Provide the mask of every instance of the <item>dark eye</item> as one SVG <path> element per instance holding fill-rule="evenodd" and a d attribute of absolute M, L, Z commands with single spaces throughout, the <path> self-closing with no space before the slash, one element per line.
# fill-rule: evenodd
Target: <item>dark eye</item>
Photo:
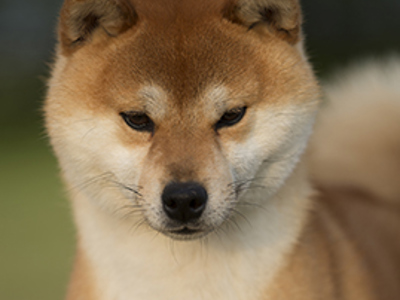
<path fill-rule="evenodd" d="M 153 132 L 154 130 L 154 124 L 153 122 L 148 115 L 142 112 L 125 112 L 127 113 L 122 113 L 120 114 L 128 126 L 138 131 L 142 131 Z"/>
<path fill-rule="evenodd" d="M 243 108 L 235 108 L 230 110 L 225 113 L 217 123 L 216 125 L 216 129 L 219 129 L 223 127 L 227 127 L 232 126 L 240 122 L 245 114 L 247 108 L 245 107 L 241 107 Z"/>

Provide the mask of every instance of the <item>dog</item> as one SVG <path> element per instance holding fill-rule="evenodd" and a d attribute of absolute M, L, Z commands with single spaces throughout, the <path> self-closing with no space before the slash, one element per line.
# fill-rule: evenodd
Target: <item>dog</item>
<path fill-rule="evenodd" d="M 76 260 L 67 296 L 68 300 L 188 299 L 239 300 L 336 299 L 391 300 L 400 299 L 400 94 L 398 87 L 400 64 L 395 58 L 388 69 L 376 62 L 353 70 L 336 83 L 321 88 L 304 53 L 300 2 L 292 0 L 65 0 L 60 16 L 58 45 L 44 109 L 47 130 L 70 195 L 77 231 L 77 249 Z"/>

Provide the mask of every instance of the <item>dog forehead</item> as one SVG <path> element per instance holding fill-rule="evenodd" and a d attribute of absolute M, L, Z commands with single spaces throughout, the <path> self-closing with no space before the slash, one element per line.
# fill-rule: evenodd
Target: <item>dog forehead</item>
<path fill-rule="evenodd" d="M 159 24 L 164 27 L 173 21 L 178 19 L 190 22 L 198 20 L 211 15 L 220 16 L 233 7 L 235 1 L 229 0 L 200 0 L 202 1 L 194 0 L 154 0 L 150 1 L 146 0 L 129 0 L 134 8 L 139 18 L 149 20 L 154 23 Z"/>
<path fill-rule="evenodd" d="M 254 71 L 251 58 L 252 54 L 250 48 L 236 37 L 223 32 L 219 23 L 212 21 L 187 28 L 182 24 L 175 24 L 168 28 L 162 30 L 157 26 L 148 26 L 125 40 L 114 55 L 115 59 L 109 63 L 110 68 L 115 69 L 111 73 L 120 72 L 125 81 L 133 80 L 141 85 L 156 85 L 160 87 L 167 93 L 172 95 L 171 99 L 182 105 L 193 99 L 197 99 L 198 95 L 202 93 L 212 85 L 225 84 L 236 81 L 234 87 L 239 82 L 238 77 L 252 78 Z"/>
<path fill-rule="evenodd" d="M 158 86 L 166 97 L 149 97 L 157 100 L 162 99 L 169 106 L 176 108 L 189 108 L 204 104 L 204 94 L 209 92 L 210 87 L 218 87 L 222 85 L 229 90 L 229 98 L 253 95 L 252 99 L 258 98 L 273 102 L 281 98 L 278 94 L 285 94 L 284 90 L 290 87 L 292 93 L 301 82 L 300 78 L 308 78 L 308 72 L 302 66 L 300 55 L 288 44 L 273 37 L 261 38 L 255 33 L 214 16 L 192 22 L 175 20 L 166 26 L 144 21 L 134 30 L 117 39 L 114 47 L 109 48 L 104 77 L 106 82 L 118 87 L 117 93 L 123 90 L 122 85 L 129 93 L 125 98 L 130 100 L 134 104 L 138 91 L 145 86 Z M 294 72 L 287 72 L 290 68 Z M 114 95 L 109 99 L 116 99 Z M 267 95 L 272 97 L 262 97 Z"/>

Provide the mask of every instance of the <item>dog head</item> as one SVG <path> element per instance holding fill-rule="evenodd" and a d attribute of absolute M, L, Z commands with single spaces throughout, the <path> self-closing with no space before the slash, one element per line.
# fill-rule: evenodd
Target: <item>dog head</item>
<path fill-rule="evenodd" d="M 48 130 L 66 180 L 73 189 L 82 192 L 95 204 L 119 218 L 126 217 L 139 218 L 156 230 L 177 239 L 188 239 L 200 237 L 218 228 L 236 212 L 240 212 L 239 203 L 244 199 L 247 189 L 261 184 L 265 201 L 279 189 L 293 169 L 305 147 L 312 125 L 318 101 L 318 87 L 301 48 L 301 16 L 298 2 L 294 0 L 182 1 L 66 0 L 61 14 L 59 47 L 45 109 Z"/>

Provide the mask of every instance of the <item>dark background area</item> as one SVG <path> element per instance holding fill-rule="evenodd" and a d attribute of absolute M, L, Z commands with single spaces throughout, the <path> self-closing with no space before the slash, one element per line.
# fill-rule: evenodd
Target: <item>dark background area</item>
<path fill-rule="evenodd" d="M 62 299 L 65 289 L 73 257 L 74 239 L 74 231 L 65 194 L 59 179 L 56 162 L 51 153 L 43 128 L 41 114 L 41 107 L 46 90 L 45 83 L 47 77 L 55 43 L 57 16 L 63 1 L 39 0 L 0 0 L 0 184 L 0 299 L 21 300 L 33 300 Z M 303 5 L 308 52 L 318 75 L 323 78 L 333 70 L 346 65 L 350 62 L 368 57 L 382 57 L 386 55 L 400 52 L 400 0 L 304 0 Z"/>

